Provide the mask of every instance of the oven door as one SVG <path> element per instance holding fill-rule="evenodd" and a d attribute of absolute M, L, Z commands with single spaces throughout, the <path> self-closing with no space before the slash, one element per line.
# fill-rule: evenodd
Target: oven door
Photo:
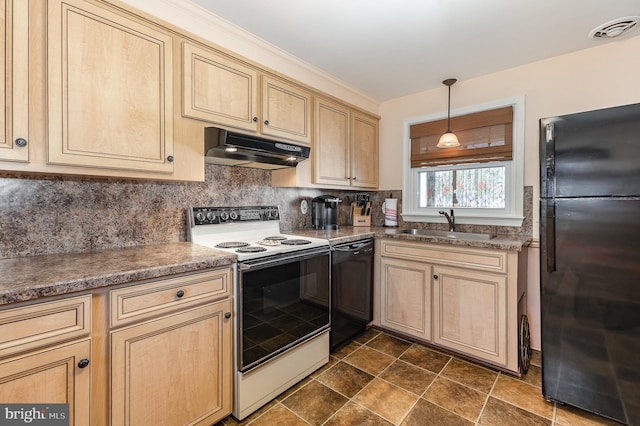
<path fill-rule="evenodd" d="M 329 247 L 286 254 L 282 257 L 250 260 L 239 264 L 238 312 L 237 355 L 237 364 L 240 371 L 245 372 L 329 328 L 330 321 L 330 255 Z"/>

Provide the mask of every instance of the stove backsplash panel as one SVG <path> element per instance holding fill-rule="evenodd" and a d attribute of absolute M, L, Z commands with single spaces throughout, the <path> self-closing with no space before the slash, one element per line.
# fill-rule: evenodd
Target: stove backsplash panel
<path fill-rule="evenodd" d="M 341 226 L 351 224 L 350 203 L 355 200 L 355 192 L 299 188 L 274 188 L 270 187 L 271 171 L 206 164 L 205 169 L 205 182 L 174 182 L 136 181 L 107 178 L 86 178 L 71 176 L 25 176 L 9 174 L 0 175 L 0 258 L 117 248 L 182 241 L 186 241 L 186 209 L 192 206 L 220 206 L 279 205 L 281 214 L 281 229 L 285 231 L 311 227 L 311 201 L 314 197 L 325 194 L 335 195 L 344 200 L 339 209 L 338 221 Z M 370 192 L 372 203 L 372 226 L 382 226 L 384 222 L 380 204 L 391 194 L 396 198 L 401 198 L 401 190 Z M 500 233 L 531 233 L 532 187 L 525 187 L 525 211 L 527 219 L 521 228 L 503 228 Z M 301 200 L 307 200 L 309 207 L 307 214 L 301 214 Z M 441 224 L 410 224 L 436 227 Z M 400 217 L 400 226 L 406 225 Z"/>

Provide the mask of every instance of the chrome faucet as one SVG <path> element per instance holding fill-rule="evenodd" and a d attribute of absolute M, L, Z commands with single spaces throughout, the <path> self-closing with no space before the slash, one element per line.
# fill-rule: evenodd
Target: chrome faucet
<path fill-rule="evenodd" d="M 454 210 L 452 209 L 451 208 L 450 213 L 448 213 L 444 211 L 439 211 L 439 214 L 444 215 L 448 222 L 449 226 L 449 231 L 451 232 L 455 232 L 455 221 Z"/>

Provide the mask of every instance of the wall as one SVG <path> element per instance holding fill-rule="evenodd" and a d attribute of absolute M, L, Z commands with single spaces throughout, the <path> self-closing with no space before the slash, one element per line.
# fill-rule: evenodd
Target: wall
<path fill-rule="evenodd" d="M 533 188 L 533 219 L 532 236 L 537 239 L 539 231 L 538 207 L 539 199 L 538 123 L 540 118 L 640 102 L 640 79 L 637 74 L 640 69 L 640 35 L 584 50 L 533 63 L 466 81 L 459 81 L 451 88 L 452 116 L 457 109 L 521 95 L 525 95 L 525 161 L 524 184 Z M 380 143 L 380 158 L 385 160 L 380 169 L 381 189 L 402 189 L 402 152 L 405 120 L 431 114 L 446 112 L 447 91 L 444 86 L 439 89 L 418 93 L 384 102 L 381 106 Z M 540 348 L 539 248 L 529 248 L 528 295 L 527 301 L 532 334 L 532 346 Z M 456 77 L 452 74 L 441 77 Z"/>

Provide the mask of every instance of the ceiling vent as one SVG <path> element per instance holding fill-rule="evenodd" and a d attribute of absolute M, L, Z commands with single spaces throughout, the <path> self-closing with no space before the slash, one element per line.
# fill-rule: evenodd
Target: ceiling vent
<path fill-rule="evenodd" d="M 607 39 L 611 39 L 620 36 L 636 27 L 640 22 L 640 16 L 629 16 L 627 17 L 619 18 L 608 22 L 597 27 L 589 33 L 589 38 L 592 38 L 596 40 Z"/>

